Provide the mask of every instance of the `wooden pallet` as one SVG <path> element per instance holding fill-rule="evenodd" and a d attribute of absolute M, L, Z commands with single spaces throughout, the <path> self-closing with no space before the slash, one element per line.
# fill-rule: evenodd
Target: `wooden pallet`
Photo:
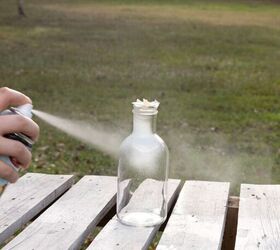
<path fill-rule="evenodd" d="M 238 214 L 238 198 L 229 197 L 229 183 L 219 182 L 169 180 L 168 205 L 169 215 L 165 225 L 145 228 L 125 226 L 118 221 L 115 215 L 116 189 L 116 177 L 106 176 L 85 176 L 74 185 L 73 175 L 53 175 L 29 173 L 20 178 L 16 184 L 8 186 L 0 199 L 0 242 L 4 249 L 80 249 L 86 239 L 98 225 L 103 227 L 91 243 L 86 249 L 111 250 L 117 249 L 128 250 L 148 249 L 158 231 L 162 231 L 157 250 L 179 250 L 192 249 L 196 250 L 227 249 L 280 249 L 280 224 L 278 218 L 279 214 L 280 190 L 279 185 L 241 185 L 240 201 Z M 152 190 L 152 182 L 146 181 L 137 194 L 140 198 L 148 190 Z M 134 203 L 146 202 L 142 199 L 135 199 Z"/>

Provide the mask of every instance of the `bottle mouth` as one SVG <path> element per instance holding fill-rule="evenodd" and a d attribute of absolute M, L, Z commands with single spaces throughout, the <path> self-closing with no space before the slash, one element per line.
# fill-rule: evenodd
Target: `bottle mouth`
<path fill-rule="evenodd" d="M 146 115 L 154 115 L 158 113 L 158 108 L 160 103 L 156 100 L 149 102 L 148 100 L 144 99 L 142 101 L 138 99 L 134 102 L 132 102 L 133 106 L 133 113 L 137 114 Z"/>

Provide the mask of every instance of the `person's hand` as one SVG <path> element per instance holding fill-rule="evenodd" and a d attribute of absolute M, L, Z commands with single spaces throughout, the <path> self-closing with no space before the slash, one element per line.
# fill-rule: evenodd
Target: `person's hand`
<path fill-rule="evenodd" d="M 23 168 L 27 168 L 31 162 L 31 153 L 21 142 L 14 140 L 8 139 L 4 137 L 5 134 L 14 133 L 22 133 L 30 137 L 34 141 L 38 138 L 39 132 L 39 126 L 35 122 L 28 118 L 21 115 L 0 115 L 0 155 L 4 155 L 10 157 L 12 161 L 17 163 L 17 165 Z M 12 106 L 15 107 L 32 102 L 30 98 L 19 92 L 3 86 L 0 90 L 0 112 Z M 0 177 L 12 183 L 16 182 L 19 176 L 13 169 L 4 163 L 5 162 L 0 161 Z"/>

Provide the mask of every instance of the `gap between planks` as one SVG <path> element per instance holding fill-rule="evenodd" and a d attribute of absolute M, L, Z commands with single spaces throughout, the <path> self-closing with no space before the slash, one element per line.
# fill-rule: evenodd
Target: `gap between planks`
<path fill-rule="evenodd" d="M 95 227 L 101 219 L 111 208 L 115 204 L 116 188 L 116 177 L 102 176 L 85 176 L 42 214 L 9 243 L 2 249 L 42 249 L 46 250 L 53 249 L 78 249 L 88 235 Z"/>
<path fill-rule="evenodd" d="M 159 242 L 157 249 L 160 250 L 174 249 L 179 250 L 189 249 L 200 250 L 216 250 L 221 248 L 225 224 L 229 192 L 229 183 L 200 181 L 186 181 L 184 185 L 165 229 Z"/>
<path fill-rule="evenodd" d="M 234 216 L 235 218 L 237 217 L 238 209 L 238 201 L 237 203 L 238 197 L 230 197 L 228 203 L 229 212 L 231 209 L 233 213 L 233 215 L 229 216 L 228 214 L 227 220 L 224 238 L 224 241 L 228 242 L 229 241 L 225 239 L 229 239 L 232 240 L 234 246 L 235 237 L 233 238 L 234 233 L 231 233 L 234 231 L 234 227 L 231 226 L 235 224 L 231 222 L 229 223 L 227 222 L 232 221 L 232 217 Z M 63 191 L 56 191 L 55 196 L 57 197 L 56 198 L 64 192 L 72 185 L 73 181 L 73 176 L 66 176 L 69 177 L 69 178 L 66 185 L 63 189 L 65 190 Z M 228 246 L 232 246 L 232 243 L 223 245 L 222 249 L 224 250 L 233 249 L 233 248 Z M 28 177 L 29 180 L 29 175 L 38 176 L 44 174 L 35 174 L 31 173 L 33 174 L 26 174 L 24 178 Z M 30 216 L 32 217 L 36 216 L 44 207 L 42 207 L 34 216 Z M 48 202 L 45 202 L 45 207 L 51 203 L 52 201 Z M 108 220 L 104 219 L 103 224 L 107 224 Z M 58 177 L 58 175 L 48 175 L 54 177 Z M 113 212 L 111 211 L 112 214 L 109 217 L 113 216 L 114 210 Z M 231 232 L 229 235 L 228 229 L 232 229 L 229 231 Z M 29 219 L 28 220 L 26 216 L 27 221 L 23 224 L 27 223 Z M 7 193 L 6 191 L 6 195 L 7 197 Z M 7 191 L 9 190 L 8 188 Z M 106 209 L 109 210 L 111 209 Z M 19 228 L 21 227 L 20 225 Z M 236 226 L 235 229 L 236 231 Z"/>
<path fill-rule="evenodd" d="M 134 227 L 128 226 L 121 224 L 115 216 L 110 220 L 96 237 L 87 249 L 109 250 L 120 249 L 128 249 L 132 250 L 137 249 L 147 249 L 152 241 L 160 226 L 150 227 Z M 179 194 L 181 181 L 180 180 L 168 179 L 168 211 Z M 139 189 L 138 196 L 133 201 L 134 204 L 131 203 L 131 205 L 138 205 L 134 203 L 145 202 L 145 198 L 143 199 L 148 190 L 151 192 L 153 191 L 152 182 L 147 182 Z"/>
<path fill-rule="evenodd" d="M 73 183 L 74 179 L 72 175 L 52 175 L 46 174 L 28 173 L 19 179 L 17 183 L 8 185 L 8 186 L 0 198 L 0 243 L 2 243 L 11 236 L 19 229 L 28 222 L 68 189 L 70 188 Z"/>

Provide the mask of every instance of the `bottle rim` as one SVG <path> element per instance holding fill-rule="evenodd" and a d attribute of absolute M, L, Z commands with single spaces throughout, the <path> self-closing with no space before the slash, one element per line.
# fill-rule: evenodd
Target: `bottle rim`
<path fill-rule="evenodd" d="M 132 111 L 133 114 L 140 115 L 149 116 L 156 115 L 158 112 L 158 110 L 149 110 L 149 111 L 141 109 L 135 109 L 135 107 Z"/>

